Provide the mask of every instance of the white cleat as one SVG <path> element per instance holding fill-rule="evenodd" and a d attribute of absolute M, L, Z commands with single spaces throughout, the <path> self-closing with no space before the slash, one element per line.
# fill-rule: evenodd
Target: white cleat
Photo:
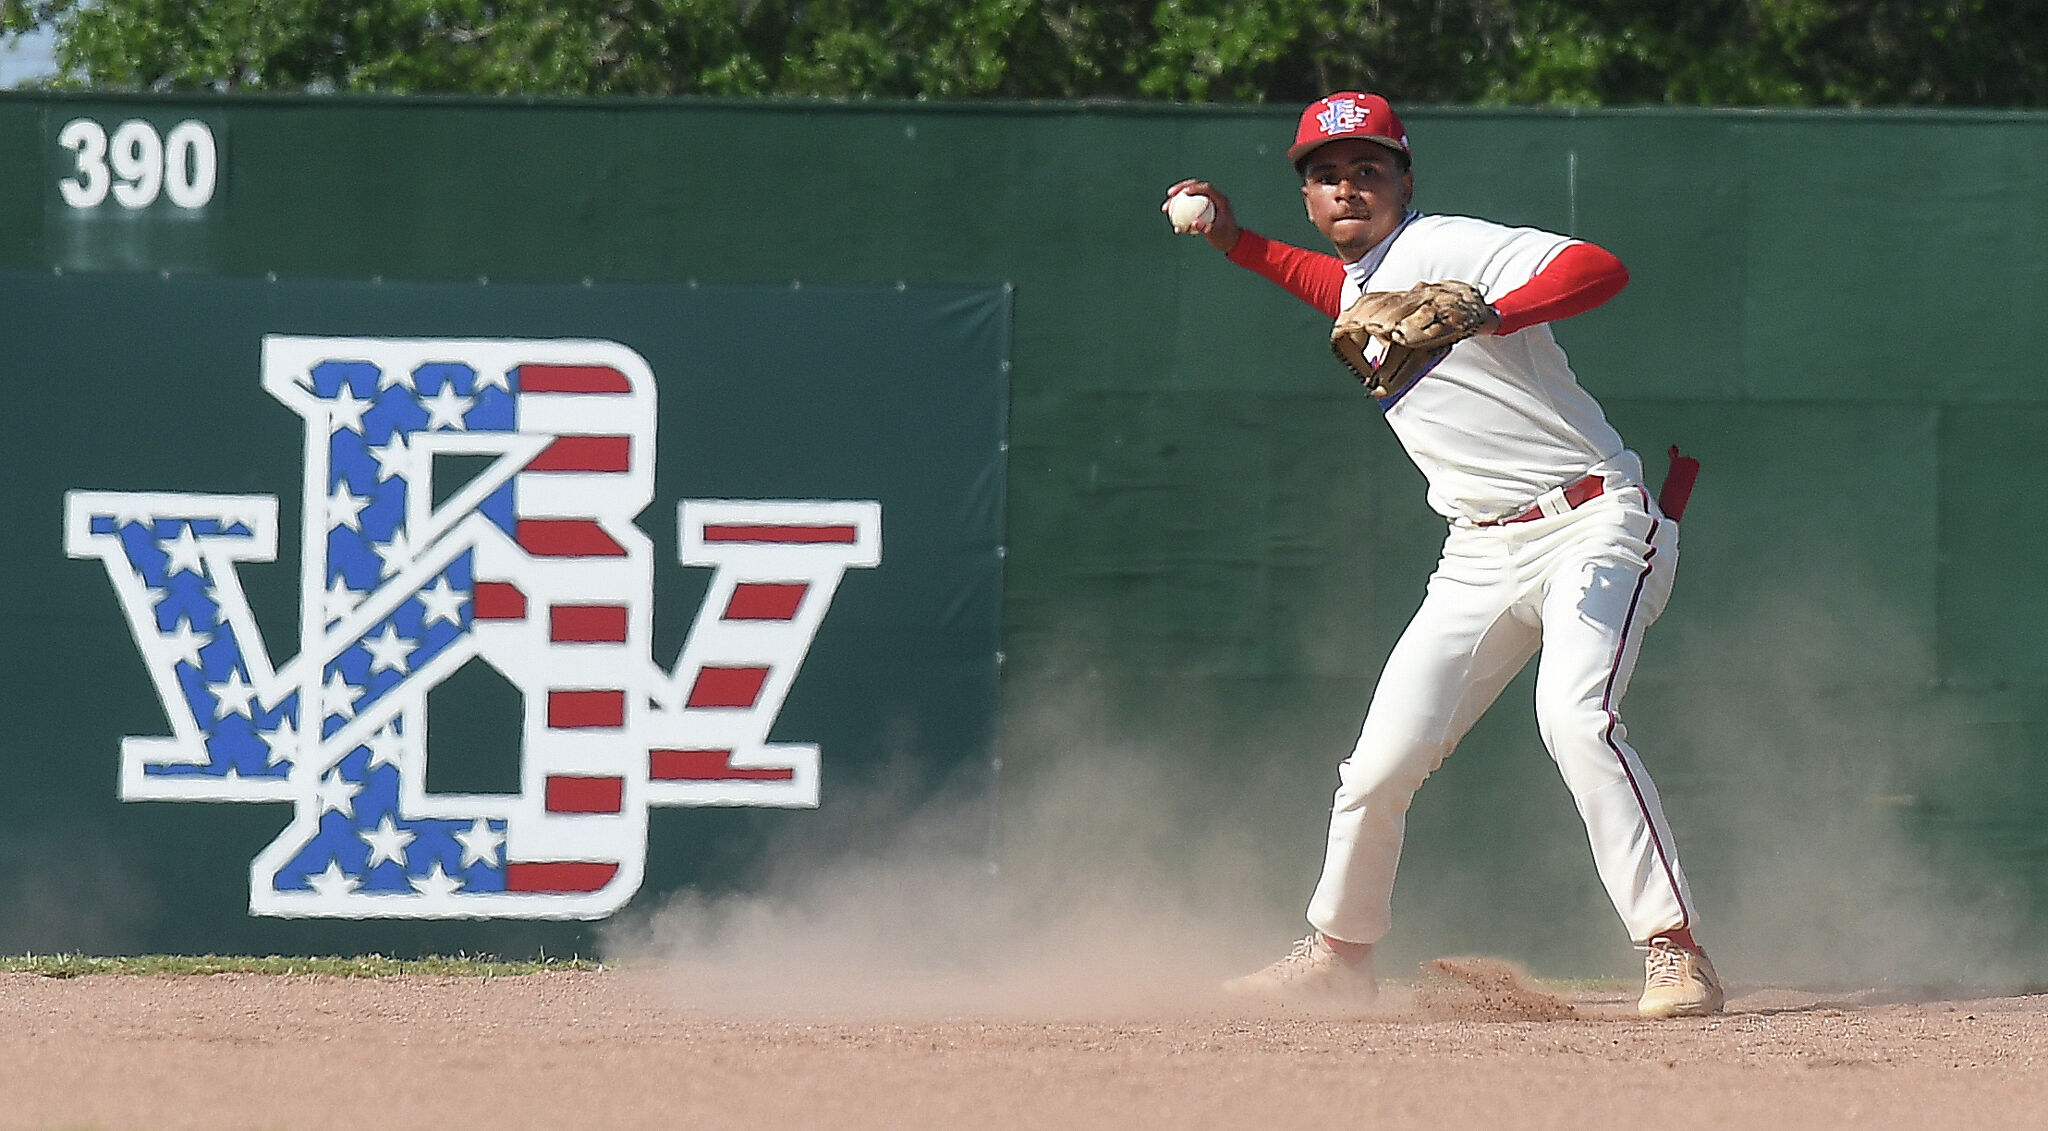
<path fill-rule="evenodd" d="M 1353 960 L 1337 954 L 1317 931 L 1296 943 L 1287 955 L 1259 971 L 1227 981 L 1222 988 L 1229 995 L 1251 1000 L 1366 1004 L 1377 996 L 1377 983 L 1373 973 L 1370 951 Z"/>
<path fill-rule="evenodd" d="M 1643 1017 L 1657 1019 L 1704 1016 L 1721 1012 L 1725 996 L 1717 975 L 1704 951 L 1684 947 L 1663 938 L 1650 941 L 1646 961 L 1645 988 L 1637 1007 Z"/>

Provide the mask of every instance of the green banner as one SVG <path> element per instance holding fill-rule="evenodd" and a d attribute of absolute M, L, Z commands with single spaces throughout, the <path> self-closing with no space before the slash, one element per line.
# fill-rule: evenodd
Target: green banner
<path fill-rule="evenodd" d="M 6 871 L 52 906 L 47 917 L 10 921 L 0 946 L 37 951 L 587 950 L 584 926 L 679 888 L 739 887 L 775 838 L 910 754 L 928 784 L 988 757 L 996 706 L 1001 612 L 1009 295 L 1004 289 L 397 284 L 11 272 L 0 276 L 9 332 L 8 384 L 37 398 L 34 427 L 10 453 L 11 685 L 37 708 L 10 733 Z"/>

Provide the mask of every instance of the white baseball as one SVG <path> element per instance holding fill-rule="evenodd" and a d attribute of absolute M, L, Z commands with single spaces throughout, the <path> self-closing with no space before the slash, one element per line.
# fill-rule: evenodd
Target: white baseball
<path fill-rule="evenodd" d="M 1213 221 L 1216 215 L 1215 203 L 1205 194 L 1182 193 L 1172 196 L 1166 203 L 1164 209 L 1172 225 L 1173 231 L 1180 234 L 1188 234 L 1194 232 L 1196 224 Z"/>

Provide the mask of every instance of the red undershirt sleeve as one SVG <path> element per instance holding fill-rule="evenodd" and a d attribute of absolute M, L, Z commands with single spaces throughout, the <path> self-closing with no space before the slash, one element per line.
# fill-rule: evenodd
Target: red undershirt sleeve
<path fill-rule="evenodd" d="M 1503 319 L 1494 333 L 1503 336 L 1540 323 L 1551 322 L 1588 311 L 1608 301 L 1626 285 L 1630 276 L 1624 264 L 1610 252 L 1591 243 L 1575 242 L 1565 247 L 1527 283 L 1491 302 Z"/>
<path fill-rule="evenodd" d="M 1589 242 L 1571 242 L 1526 283 L 1491 303 L 1503 319 L 1495 334 L 1509 334 L 1536 324 L 1560 320 L 1595 308 L 1619 293 L 1630 279 L 1625 265 L 1614 254 Z M 1310 251 L 1244 229 L 1228 257 L 1233 262 L 1265 277 L 1302 301 L 1333 318 L 1337 316 L 1345 278 L 1342 261 L 1332 255 Z"/>
<path fill-rule="evenodd" d="M 1267 278 L 1311 306 L 1334 318 L 1340 313 L 1339 304 L 1345 280 L 1342 262 L 1333 255 L 1314 252 L 1264 237 L 1248 229 L 1241 229 L 1240 238 L 1227 256 L 1230 260 Z"/>

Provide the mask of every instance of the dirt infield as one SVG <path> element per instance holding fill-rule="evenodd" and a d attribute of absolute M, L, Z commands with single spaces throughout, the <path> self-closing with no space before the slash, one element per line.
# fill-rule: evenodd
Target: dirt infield
<path fill-rule="evenodd" d="M 1462 968 L 1392 986 L 1367 1016 L 1229 1013 L 1214 1002 L 1032 1006 L 1027 1001 L 886 1015 L 707 1006 L 697 983 L 673 970 L 646 968 L 491 978 L 221 975 L 48 977 L 0 974 L 0 1125 L 9 1128 L 413 1128 L 453 1122 L 536 1128 L 712 1127 L 1177 1129 L 1350 1126 L 1380 1128 L 1828 1128 L 2043 1127 L 2048 1109 L 2048 997 L 1840 994 L 1738 988 L 1722 1018 L 1642 1023 L 1620 990 L 1546 993 L 1476 963 Z"/>

